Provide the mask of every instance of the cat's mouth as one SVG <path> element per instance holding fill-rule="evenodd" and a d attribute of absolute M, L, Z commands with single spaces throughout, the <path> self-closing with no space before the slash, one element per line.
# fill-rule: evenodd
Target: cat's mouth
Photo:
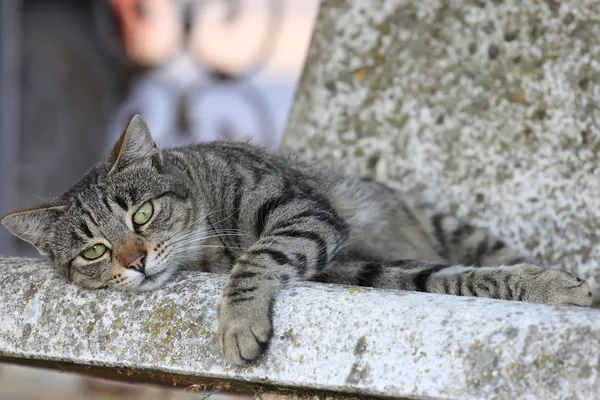
<path fill-rule="evenodd" d="M 150 291 L 158 288 L 170 278 L 174 271 L 174 269 L 168 268 L 150 275 L 144 275 L 144 279 L 138 285 L 135 290 L 140 291 Z"/>
<path fill-rule="evenodd" d="M 153 283 L 157 281 L 161 276 L 167 273 L 167 270 L 162 270 L 164 271 L 160 271 L 151 275 L 144 274 L 144 280 L 141 282 L 142 284 L 147 283 Z"/>

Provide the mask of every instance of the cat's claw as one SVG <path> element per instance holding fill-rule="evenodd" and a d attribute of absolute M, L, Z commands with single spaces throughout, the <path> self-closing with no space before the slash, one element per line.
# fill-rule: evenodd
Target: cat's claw
<path fill-rule="evenodd" d="M 226 310 L 222 309 L 220 313 L 219 328 L 219 335 L 222 354 L 225 359 L 230 363 L 238 365 L 245 365 L 259 357 L 266 349 L 272 334 L 272 326 L 267 314 L 264 316 L 251 315 L 242 317 L 232 309 Z"/>

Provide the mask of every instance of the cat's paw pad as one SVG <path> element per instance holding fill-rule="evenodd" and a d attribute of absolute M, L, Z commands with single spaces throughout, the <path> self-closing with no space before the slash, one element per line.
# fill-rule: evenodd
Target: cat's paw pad
<path fill-rule="evenodd" d="M 227 312 L 221 312 L 219 324 L 219 334 L 222 353 L 225 359 L 230 363 L 238 365 L 244 365 L 258 358 L 267 348 L 272 335 L 272 328 L 271 323 L 267 315 L 261 316 L 253 315 L 233 317 Z"/>
<path fill-rule="evenodd" d="M 583 280 L 566 271 L 558 269 L 548 269 L 533 265 L 520 265 L 526 275 L 531 276 L 532 280 L 527 291 L 527 300 L 533 302 L 537 303 L 561 305 L 572 305 L 588 307 L 591 306 L 593 300 L 589 285 Z"/>

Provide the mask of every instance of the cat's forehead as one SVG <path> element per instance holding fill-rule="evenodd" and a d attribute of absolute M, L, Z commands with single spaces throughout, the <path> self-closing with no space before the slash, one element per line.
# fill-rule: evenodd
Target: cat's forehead
<path fill-rule="evenodd" d="M 97 235 L 113 238 L 119 236 L 127 227 L 123 222 L 123 217 L 130 214 L 132 207 L 136 207 L 165 190 L 165 180 L 146 168 L 133 168 L 113 174 L 109 174 L 107 169 L 100 166 L 91 170 L 67 192 L 62 197 L 61 202 L 66 206 L 65 210 L 54 225 L 54 237 L 61 245 L 76 249 Z"/>
<path fill-rule="evenodd" d="M 65 202 L 75 206 L 80 206 L 80 202 L 84 199 L 93 202 L 103 201 L 106 199 L 114 202 L 119 201 L 123 198 L 132 203 L 136 203 L 143 200 L 144 197 L 166 189 L 169 185 L 165 177 L 157 173 L 153 168 L 141 166 L 136 168 L 130 168 L 126 170 L 110 173 L 108 168 L 104 165 L 99 165 L 90 170 L 86 175 L 62 196 Z"/>

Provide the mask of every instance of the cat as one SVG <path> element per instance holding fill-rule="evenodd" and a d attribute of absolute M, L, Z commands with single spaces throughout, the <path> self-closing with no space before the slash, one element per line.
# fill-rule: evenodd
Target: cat
<path fill-rule="evenodd" d="M 159 151 L 143 118 L 135 114 L 108 157 L 92 169 L 67 192 L 39 208 L 9 214 L 1 221 L 13 234 L 33 244 L 69 280 L 82 287 L 140 291 L 157 290 L 181 266 L 229 275 L 223 289 L 218 310 L 218 332 L 222 353 L 227 362 L 242 365 L 257 359 L 266 349 L 272 334 L 273 305 L 280 289 L 300 279 L 341 284 L 564 305 L 590 306 L 593 298 L 586 282 L 563 270 L 540 268 L 487 232 L 453 216 L 436 212 L 433 208 L 410 199 L 382 182 L 338 173 L 324 165 L 302 160 L 298 155 L 268 151 L 245 142 L 216 141 L 163 151 Z"/>

